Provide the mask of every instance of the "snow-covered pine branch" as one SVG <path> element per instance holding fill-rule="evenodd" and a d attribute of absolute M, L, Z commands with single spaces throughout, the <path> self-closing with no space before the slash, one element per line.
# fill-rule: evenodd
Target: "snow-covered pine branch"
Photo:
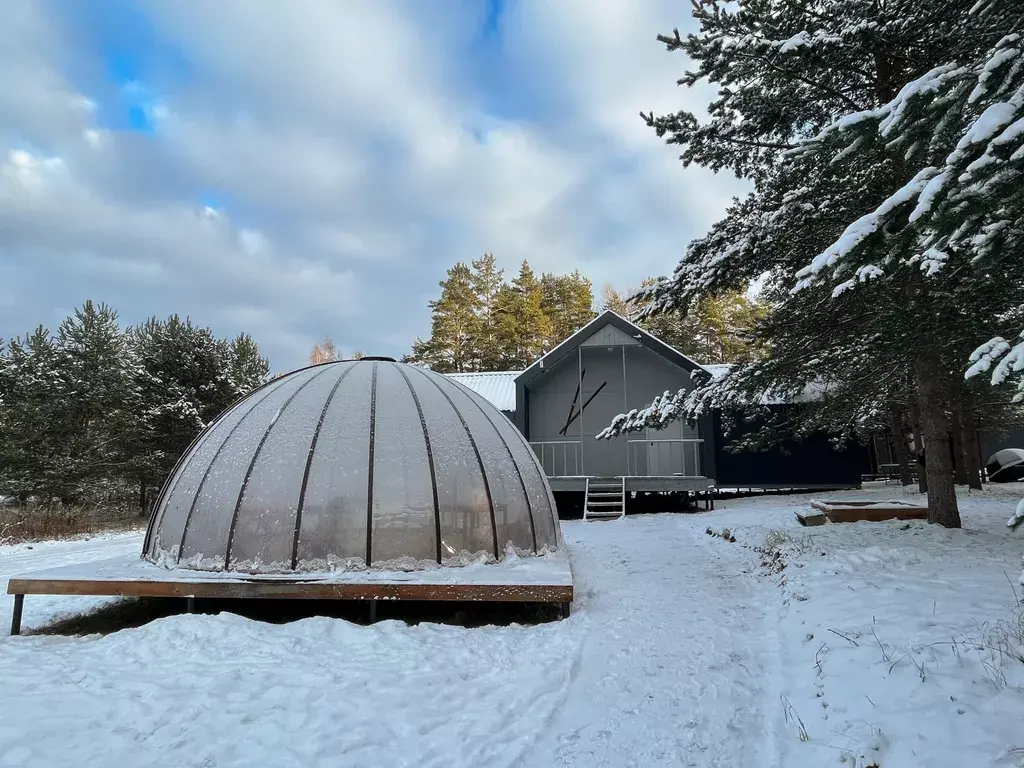
<path fill-rule="evenodd" d="M 905 86 L 890 104 L 843 118 L 804 145 L 801 151 L 841 156 L 855 146 L 879 146 L 902 153 L 908 168 L 924 164 L 909 181 L 872 211 L 850 224 L 839 239 L 798 272 L 794 291 L 852 272 L 856 275 L 834 285 L 836 292 L 854 288 L 868 269 L 871 277 L 882 277 L 887 270 L 916 269 L 928 280 L 943 277 L 954 271 L 981 280 L 1013 278 L 1024 244 L 1024 195 L 1020 195 L 1020 180 L 1024 171 L 1024 42 L 1018 33 L 1005 36 L 971 66 L 941 65 Z M 998 336 L 980 346 L 971 357 L 967 378 L 990 371 L 993 385 L 1001 384 L 1024 367 L 1024 341 L 1013 344 Z M 1024 381 L 1020 382 L 1016 400 L 1024 400 Z M 879 252 L 886 253 L 882 265 L 875 265 Z"/>

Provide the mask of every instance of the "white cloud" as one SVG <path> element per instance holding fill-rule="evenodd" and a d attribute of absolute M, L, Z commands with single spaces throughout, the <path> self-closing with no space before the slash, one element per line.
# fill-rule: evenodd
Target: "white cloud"
<path fill-rule="evenodd" d="M 468 2 L 434 5 L 306 0 L 299 6 L 253 0 L 142 2 L 153 27 L 189 61 L 190 75 L 163 94 L 137 83 L 157 132 L 150 137 L 102 127 L 89 94 L 72 87 L 60 68 L 62 49 L 85 50 L 71 27 L 21 2 L 0 31 L 0 78 L 14 86 L 0 92 L 0 155 L 15 150 L 0 167 L 0 268 L 29 300 L 0 309 L 0 335 L 18 334 L 56 310 L 92 297 L 106 299 L 129 321 L 176 310 L 226 335 L 250 330 L 280 369 L 301 364 L 313 341 L 328 332 L 343 348 L 398 355 L 429 328 L 425 300 L 450 264 L 493 250 L 509 271 L 524 257 L 539 271 L 580 269 L 599 285 L 609 280 L 623 287 L 671 270 L 688 240 L 702 233 L 741 185 L 698 170 L 683 170 L 636 112 L 700 107 L 700 99 L 674 86 L 687 61 L 656 44 L 655 34 L 687 21 L 685 8 L 665 0 L 509 4 L 500 44 L 492 47 L 515 94 L 481 86 L 471 50 L 484 5 Z M 222 209 L 202 209 L 205 192 L 225 199 Z"/>

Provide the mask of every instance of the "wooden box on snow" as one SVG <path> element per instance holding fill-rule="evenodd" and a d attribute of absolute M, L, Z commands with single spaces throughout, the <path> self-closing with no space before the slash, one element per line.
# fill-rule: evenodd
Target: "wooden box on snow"
<path fill-rule="evenodd" d="M 926 519 L 928 514 L 927 506 L 900 500 L 873 501 L 867 500 L 847 500 L 827 502 L 815 500 L 811 502 L 812 508 L 820 511 L 832 523 L 865 521 L 876 522 L 897 519 L 901 520 L 918 519 Z"/>

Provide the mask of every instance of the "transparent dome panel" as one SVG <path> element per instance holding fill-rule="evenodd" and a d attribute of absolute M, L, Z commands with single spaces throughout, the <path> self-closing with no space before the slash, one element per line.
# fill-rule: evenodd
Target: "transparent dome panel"
<path fill-rule="evenodd" d="M 411 388 L 398 364 L 383 362 L 374 364 L 378 369 L 373 450 L 373 490 L 371 552 L 372 564 L 407 557 L 416 560 L 437 560 L 433 487 L 423 428 Z"/>
<path fill-rule="evenodd" d="M 270 384 L 236 404 L 219 417 L 207 432 L 192 448 L 189 455 L 179 466 L 166 491 L 157 510 L 147 556 L 153 560 L 161 551 L 176 555 L 180 546 L 187 518 L 206 471 L 220 446 L 239 423 L 259 401 L 266 397 L 282 383 Z"/>
<path fill-rule="evenodd" d="M 531 504 L 537 539 L 538 548 L 559 546 L 557 515 L 555 504 L 541 466 L 532 448 L 519 431 L 503 414 L 491 410 L 486 412 L 512 453 L 525 485 Z M 465 387 L 459 388 L 483 409 L 487 409 L 489 405 L 481 396 Z"/>
<path fill-rule="evenodd" d="M 434 461 L 438 495 L 442 561 L 483 552 L 494 554 L 494 542 L 487 493 L 481 468 L 468 434 L 455 409 L 435 382 L 438 377 L 413 368 L 408 373 L 422 405 Z"/>
<path fill-rule="evenodd" d="M 442 385 L 460 413 L 474 439 L 489 484 L 497 533 L 498 557 L 502 556 L 509 543 L 519 550 L 534 551 L 534 537 L 529 504 L 526 497 L 518 468 L 512 458 L 509 448 L 486 412 L 469 397 L 464 390 L 451 381 L 446 379 Z"/>
<path fill-rule="evenodd" d="M 245 570 L 265 568 L 271 570 L 291 569 L 296 516 L 304 471 L 310 448 L 324 405 L 346 366 L 326 366 L 297 390 L 293 398 L 282 410 L 269 432 L 252 466 L 238 512 L 231 544 L 231 563 L 241 562 Z"/>
<path fill-rule="evenodd" d="M 369 452 L 370 404 L 372 363 L 355 363 L 346 371 L 326 410 L 310 463 L 309 474 L 300 512 L 301 517 L 296 548 L 298 570 L 317 570 L 346 566 L 351 561 L 365 562 Z"/>
<path fill-rule="evenodd" d="M 196 560 L 205 568 L 222 567 L 227 550 L 229 535 L 243 482 L 259 443 L 283 407 L 299 386 L 316 374 L 314 369 L 288 377 L 284 383 L 254 405 L 218 449 L 198 492 L 185 535 L 181 553 L 181 560 Z"/>

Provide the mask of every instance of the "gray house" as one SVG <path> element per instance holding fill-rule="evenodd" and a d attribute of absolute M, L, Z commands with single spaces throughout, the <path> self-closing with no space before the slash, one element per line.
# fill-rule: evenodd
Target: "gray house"
<path fill-rule="evenodd" d="M 691 374 L 702 366 L 614 312 L 607 310 L 521 372 L 448 374 L 492 402 L 509 417 L 528 440 L 545 471 L 561 511 L 573 509 L 589 517 L 619 516 L 625 512 L 627 499 L 639 495 L 678 493 L 705 498 L 710 504 L 714 488 L 838 488 L 859 486 L 867 451 L 854 445 L 838 452 L 824 434 L 759 453 L 731 453 L 721 415 L 713 412 L 693 425 L 679 420 L 659 429 L 599 441 L 594 438 L 619 414 L 645 407 L 659 394 L 694 387 Z M 714 373 L 712 365 L 702 369 Z"/>
<path fill-rule="evenodd" d="M 626 495 L 632 492 L 667 491 L 706 492 L 714 486 L 714 455 L 705 441 L 712 420 L 694 426 L 678 421 L 660 430 L 597 441 L 595 437 L 618 414 L 643 407 L 664 392 L 692 386 L 691 373 L 700 365 L 614 312 L 607 310 L 520 373 L 452 374 L 508 413 L 511 404 L 515 424 L 528 440 L 546 472 L 553 491 L 583 493 L 583 508 L 587 516 L 622 515 Z"/>

